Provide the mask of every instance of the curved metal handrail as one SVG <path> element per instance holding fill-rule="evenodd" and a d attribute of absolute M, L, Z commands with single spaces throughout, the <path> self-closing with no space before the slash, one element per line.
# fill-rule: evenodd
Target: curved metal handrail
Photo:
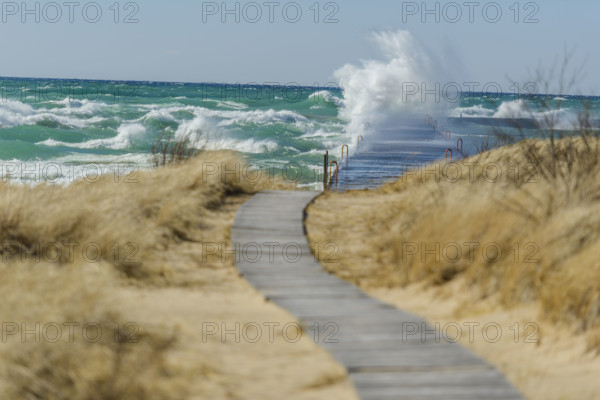
<path fill-rule="evenodd" d="M 331 185 L 332 179 L 332 171 L 331 167 L 334 163 L 336 166 L 336 176 L 335 174 L 336 180 L 336 186 L 338 182 L 339 169 L 339 165 L 336 160 L 332 161 L 331 162 L 329 166 L 330 185 Z"/>
<path fill-rule="evenodd" d="M 341 158 L 343 161 L 344 155 L 344 147 L 346 150 L 346 162 L 348 165 L 349 153 L 349 146 L 346 144 L 342 146 L 342 153 Z"/>
<path fill-rule="evenodd" d="M 450 163 L 452 163 L 453 157 L 453 153 L 452 149 L 448 148 L 446 150 L 446 163 L 448 160 L 448 151 L 450 154 Z"/>

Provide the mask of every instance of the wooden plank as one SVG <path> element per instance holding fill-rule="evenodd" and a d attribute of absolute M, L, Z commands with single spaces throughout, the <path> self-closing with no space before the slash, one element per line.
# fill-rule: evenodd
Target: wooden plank
<path fill-rule="evenodd" d="M 474 387 L 481 386 L 493 386 L 502 381 L 503 376 L 495 370 L 490 368 L 478 370 L 440 370 L 424 371 L 402 372 L 365 372 L 354 374 L 353 378 L 356 384 L 364 388 L 377 388 L 383 385 L 399 387 L 408 387 L 412 386 L 421 387 L 446 387 L 461 386 L 467 384 Z"/>

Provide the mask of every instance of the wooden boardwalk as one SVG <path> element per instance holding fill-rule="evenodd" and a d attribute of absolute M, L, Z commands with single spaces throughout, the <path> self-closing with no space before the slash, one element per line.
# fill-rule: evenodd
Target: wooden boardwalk
<path fill-rule="evenodd" d="M 435 133 L 432 128 L 424 123 L 422 119 L 405 120 L 402 125 L 392 129 L 379 131 L 368 136 L 366 141 L 350 152 L 349 163 L 345 160 L 339 160 L 341 168 L 338 185 L 332 186 L 331 190 L 371 189 L 378 188 L 384 183 L 396 180 L 407 171 L 431 164 L 433 162 L 444 158 L 446 148 L 455 149 L 457 137 L 446 139 Z"/>
<path fill-rule="evenodd" d="M 305 237 L 304 226 L 304 209 L 319 194 L 315 192 L 296 192 L 273 191 L 258 193 L 237 212 L 231 239 L 237 247 L 237 266 L 244 277 L 270 300 L 286 309 L 298 319 L 305 332 L 332 354 L 335 359 L 346 367 L 361 399 L 445 399 L 467 400 L 472 399 L 522 399 L 521 395 L 511 386 L 497 370 L 468 350 L 443 338 L 421 318 L 385 304 L 366 295 L 355 286 L 327 273 L 313 257 Z"/>

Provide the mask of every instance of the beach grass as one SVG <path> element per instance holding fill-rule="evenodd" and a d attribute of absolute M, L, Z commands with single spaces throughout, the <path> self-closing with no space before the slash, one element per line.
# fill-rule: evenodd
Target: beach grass
<path fill-rule="evenodd" d="M 544 315 L 556 322 L 575 323 L 578 330 L 587 330 L 600 326 L 599 290 L 600 272 L 595 257 L 600 250 L 600 194 L 598 140 L 564 139 L 553 143 L 537 140 L 531 140 L 477 155 L 450 165 L 440 164 L 409 172 L 406 176 L 377 190 L 326 194 L 310 209 L 307 227 L 315 242 L 326 232 L 340 244 L 341 263 L 326 263 L 330 270 L 363 286 L 402 286 L 422 281 L 433 286 L 442 285 L 459 277 L 465 277 L 475 299 L 493 296 L 506 307 L 531 301 L 538 302 Z M 487 255 L 481 255 L 481 248 L 466 243 L 492 244 Z M 434 250 L 430 257 L 422 252 L 421 247 Z M 341 203 L 350 203 L 352 210 L 340 207 Z"/>
<path fill-rule="evenodd" d="M 292 188 L 277 180 L 249 180 L 241 174 L 245 161 L 236 152 L 201 152 L 193 157 L 125 177 L 107 175 L 93 181 L 79 181 L 66 187 L 43 184 L 34 187 L 0 183 L 1 291 L 0 313 L 3 323 L 0 350 L 0 392 L 9 398 L 86 399 L 290 398 L 307 399 L 329 397 L 356 398 L 344 369 L 306 337 L 292 344 L 282 339 L 282 327 L 296 319 L 261 298 L 238 274 L 232 257 L 206 250 L 210 244 L 230 248 L 230 232 L 235 212 L 254 193 L 263 189 Z M 223 324 L 228 329 L 244 324 L 277 323 L 273 330 L 273 343 L 266 334 L 255 342 L 225 340 L 219 335 L 206 336 L 208 322 L 211 328 Z"/>
<path fill-rule="evenodd" d="M 466 316 L 477 321 L 500 310 L 519 315 L 519 310 L 537 310 L 527 314 L 535 323 L 536 344 L 546 351 L 557 352 L 561 345 L 547 346 L 553 333 L 564 330 L 577 339 L 577 346 L 571 346 L 568 362 L 562 364 L 555 359 L 553 364 L 534 353 L 530 360 L 493 358 L 493 344 L 476 348 L 482 355 L 498 365 L 531 398 L 542 398 L 549 393 L 538 390 L 541 383 L 553 388 L 549 398 L 564 398 L 574 394 L 573 387 L 551 383 L 553 376 L 547 369 L 566 370 L 585 359 L 597 364 L 595 356 L 599 351 L 600 313 L 600 181 L 599 140 L 593 136 L 578 135 L 554 140 L 531 139 L 476 155 L 451 164 L 437 163 L 407 173 L 401 178 L 378 189 L 324 194 L 309 207 L 306 225 L 310 242 L 330 241 L 339 244 L 335 257 L 321 252 L 317 256 L 329 271 L 400 307 L 424 314 L 438 318 L 445 303 L 454 305 L 445 313 L 446 321 L 455 321 Z M 537 362 L 537 368 L 546 370 L 539 380 L 531 380 L 531 371 L 523 371 Z M 589 392 L 595 385 L 593 375 L 587 371 L 581 386 Z M 528 380 L 537 383 L 538 389 L 528 386 Z M 399 293 L 412 293 L 398 301 Z"/>

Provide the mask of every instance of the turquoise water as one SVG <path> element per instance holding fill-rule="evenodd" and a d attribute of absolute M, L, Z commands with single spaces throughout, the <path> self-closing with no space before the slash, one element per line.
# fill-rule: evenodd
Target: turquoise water
<path fill-rule="evenodd" d="M 307 185 L 319 182 L 323 154 L 327 149 L 337 155 L 343 144 L 349 143 L 353 152 L 357 136 L 362 135 L 368 140 L 370 133 L 382 128 L 377 122 L 386 123 L 386 130 L 393 129 L 394 122 L 411 110 L 388 107 L 380 113 L 373 113 L 373 120 L 365 122 L 363 114 L 358 128 L 347 107 L 349 91 L 334 87 L 271 86 L 136 82 L 0 78 L 2 97 L 0 104 L 0 157 L 3 177 L 14 181 L 29 182 L 50 177 L 46 182 L 67 183 L 90 171 L 89 164 L 104 171 L 119 163 L 138 168 L 151 168 L 150 156 L 152 145 L 163 138 L 189 139 L 194 146 L 211 150 L 228 149 L 242 152 L 255 167 L 281 171 L 291 167 L 295 169 L 294 176 Z M 473 94 L 456 103 L 437 107 L 441 119 L 448 117 L 481 117 L 498 119 L 524 116 L 543 117 L 544 110 L 539 109 L 539 99 L 533 97 L 519 100 L 512 95 L 485 96 L 481 94 Z M 600 109 L 600 98 L 563 97 L 554 99 L 560 107 L 560 119 L 566 131 L 587 100 L 594 111 Z M 454 127 L 472 143 L 479 137 L 489 134 L 484 126 L 470 124 Z"/>

